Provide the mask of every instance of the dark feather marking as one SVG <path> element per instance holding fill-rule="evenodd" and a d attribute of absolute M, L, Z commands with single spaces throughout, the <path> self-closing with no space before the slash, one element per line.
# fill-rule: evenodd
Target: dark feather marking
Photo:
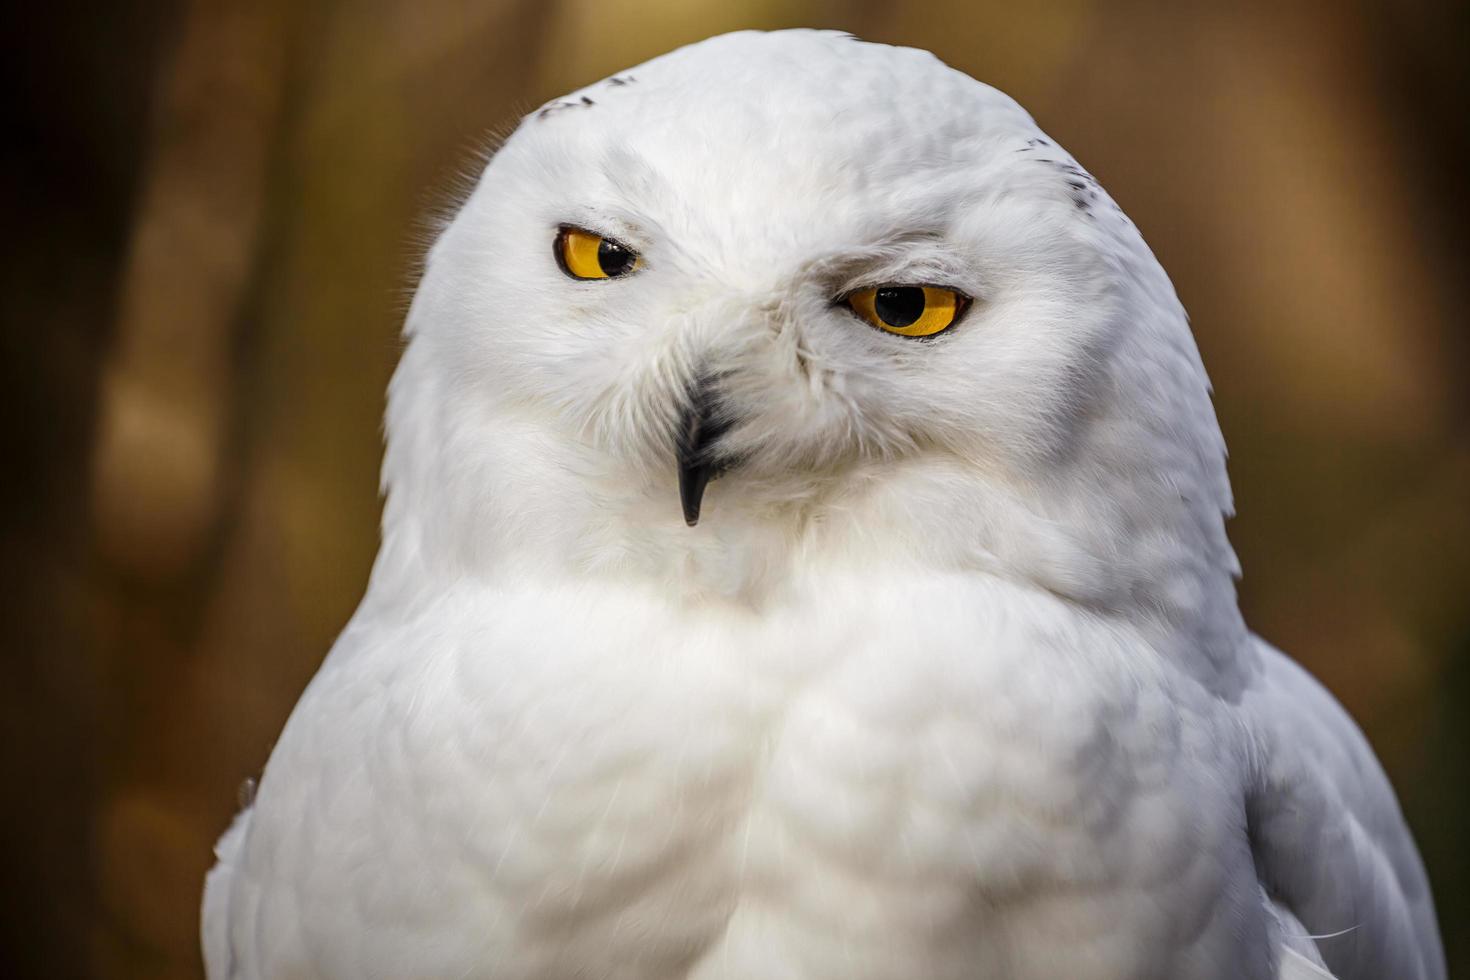
<path fill-rule="evenodd" d="M 557 100 L 547 105 L 537 112 L 537 119 L 543 119 L 562 110 L 574 108 L 589 108 L 596 104 L 585 95 L 580 97 L 580 101 L 572 102 Z"/>

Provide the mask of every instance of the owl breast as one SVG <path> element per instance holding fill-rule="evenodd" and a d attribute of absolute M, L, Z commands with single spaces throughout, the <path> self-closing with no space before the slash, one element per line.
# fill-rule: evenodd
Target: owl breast
<path fill-rule="evenodd" d="M 287 730 L 279 750 L 341 753 L 340 782 L 300 796 L 269 820 L 263 786 L 257 831 L 301 852 L 289 899 L 297 907 L 339 910 L 307 919 L 308 945 L 333 952 L 327 975 L 457 975 L 514 978 L 1072 978 L 1217 977 L 1213 963 L 1241 963 L 1236 946 L 1252 936 L 1240 910 L 1258 907 L 1255 882 L 1231 880 L 1223 868 L 1251 866 L 1224 853 L 1247 847 L 1230 788 L 1196 774 L 1230 768 L 1210 760 L 1233 751 L 1209 733 L 1208 703 L 1179 690 L 1171 672 L 1124 627 L 1071 611 L 1053 597 L 992 581 L 939 577 L 893 590 L 828 579 L 776 610 L 673 608 L 655 595 L 580 589 L 446 596 L 433 617 L 444 629 L 399 632 L 397 644 L 333 655 L 380 664 L 377 686 L 340 689 L 330 661 L 306 698 L 341 701 L 303 717 L 353 717 L 352 733 Z M 339 843 L 308 856 L 301 835 Z"/>

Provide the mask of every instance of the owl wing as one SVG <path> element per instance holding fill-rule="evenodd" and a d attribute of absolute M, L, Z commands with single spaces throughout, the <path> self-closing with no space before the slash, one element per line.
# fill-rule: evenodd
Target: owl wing
<path fill-rule="evenodd" d="M 206 877 L 200 920 L 201 941 L 206 977 L 210 980 L 228 980 L 236 973 L 230 937 L 231 902 L 240 853 L 252 811 L 247 808 L 238 815 L 215 846 L 216 864 Z"/>
<path fill-rule="evenodd" d="M 1390 784 L 1361 731 L 1329 693 L 1301 667 L 1264 642 L 1256 641 L 1263 667 L 1239 704 L 1252 738 L 1251 780 L 1247 793 L 1247 813 L 1257 874 L 1270 899 L 1309 934 L 1322 961 L 1339 980 L 1445 980 L 1446 969 L 1426 875 Z"/>

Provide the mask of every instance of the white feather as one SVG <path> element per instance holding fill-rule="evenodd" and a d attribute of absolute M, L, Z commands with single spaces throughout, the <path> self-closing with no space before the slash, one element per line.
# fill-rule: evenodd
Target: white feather
<path fill-rule="evenodd" d="M 1224 448 L 1197 351 L 1169 281 L 1133 227 L 1092 179 L 1010 99 L 919 52 L 800 31 L 727 35 L 673 53 L 533 112 L 499 152 L 431 252 L 405 328 L 409 343 L 390 390 L 383 543 L 366 597 L 281 733 L 251 812 L 227 834 L 207 889 L 203 927 L 210 977 L 809 978 L 1277 980 L 1327 967 L 1341 980 L 1442 980 L 1444 969 L 1427 886 L 1390 791 L 1360 735 L 1328 695 L 1247 632 L 1236 605 Z M 722 444 L 735 465 L 709 488 L 700 525 L 686 528 L 677 502 L 675 422 L 702 377 L 735 423 Z M 928 343 L 880 333 L 839 302 L 849 289 L 895 282 L 949 286 L 975 298 L 964 321 Z M 625 279 L 573 282 L 553 262 L 552 241 L 563 223 L 610 235 L 641 253 L 643 265 Z"/>
<path fill-rule="evenodd" d="M 1280 975 L 1280 980 L 1337 980 L 1332 974 L 1309 959 L 1293 950 L 1287 949 L 1284 953 Z"/>

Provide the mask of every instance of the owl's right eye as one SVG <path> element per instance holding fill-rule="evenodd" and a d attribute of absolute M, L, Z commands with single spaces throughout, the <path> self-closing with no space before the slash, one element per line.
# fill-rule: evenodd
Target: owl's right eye
<path fill-rule="evenodd" d="M 638 254 L 619 242 L 573 226 L 561 226 L 555 239 L 554 252 L 559 266 L 565 274 L 575 279 L 586 280 L 615 278 L 627 275 L 639 267 L 641 260 Z"/>

